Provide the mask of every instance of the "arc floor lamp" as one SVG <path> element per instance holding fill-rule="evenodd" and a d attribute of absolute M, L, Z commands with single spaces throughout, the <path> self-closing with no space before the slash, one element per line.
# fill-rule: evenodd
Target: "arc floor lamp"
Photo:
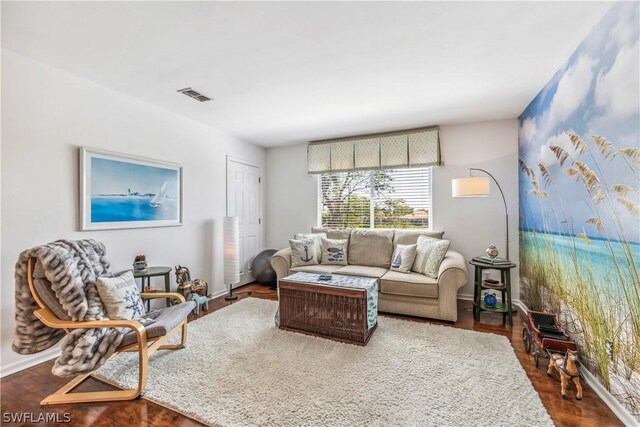
<path fill-rule="evenodd" d="M 506 243 L 506 259 L 510 259 L 509 254 L 509 235 L 508 214 L 505 196 L 500 185 L 494 176 L 486 170 L 477 168 L 469 168 L 469 176 L 462 178 L 457 178 L 452 180 L 452 197 L 486 197 L 490 195 L 490 182 L 489 177 L 494 181 L 498 188 L 502 197 L 505 213 Z M 486 174 L 489 176 L 473 176 L 471 171 L 478 171 Z"/>

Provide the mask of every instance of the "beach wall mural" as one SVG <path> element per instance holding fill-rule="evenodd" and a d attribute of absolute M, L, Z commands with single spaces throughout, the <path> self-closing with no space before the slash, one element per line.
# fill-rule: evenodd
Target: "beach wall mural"
<path fill-rule="evenodd" d="M 519 138 L 520 262 L 521 298 L 529 309 L 558 313 L 564 325 L 579 344 L 582 363 L 612 395 L 640 421 L 640 97 L 639 78 L 640 72 L 638 2 L 621 2 L 614 5 L 519 117 Z"/>

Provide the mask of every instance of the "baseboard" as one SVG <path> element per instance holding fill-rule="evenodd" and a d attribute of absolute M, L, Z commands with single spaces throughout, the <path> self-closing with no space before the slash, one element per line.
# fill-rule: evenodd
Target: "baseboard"
<path fill-rule="evenodd" d="M 16 373 L 23 370 L 53 359 L 59 357 L 62 351 L 57 346 L 34 355 L 27 360 L 20 360 L 0 367 L 0 378 Z"/>
<path fill-rule="evenodd" d="M 625 426 L 638 426 L 639 422 L 599 381 L 598 381 L 596 377 L 581 365 L 580 370 L 586 383 L 590 386 L 603 401 L 614 413 Z"/>
<path fill-rule="evenodd" d="M 582 367 L 580 369 L 586 382 L 621 421 L 627 426 L 638 426 L 638 420 L 595 378 L 588 370 Z M 528 307 L 521 301 L 515 299 L 511 302 L 525 313 L 528 313 Z M 473 301 L 473 295 L 467 294 L 459 294 L 457 299 L 465 301 Z"/>
<path fill-rule="evenodd" d="M 213 293 L 209 295 L 209 299 L 211 300 L 222 296 L 227 294 L 228 292 L 229 291 L 224 289 Z"/>

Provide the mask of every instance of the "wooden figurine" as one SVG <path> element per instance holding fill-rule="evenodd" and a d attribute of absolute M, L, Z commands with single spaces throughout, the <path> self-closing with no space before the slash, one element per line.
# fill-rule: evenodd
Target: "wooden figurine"
<path fill-rule="evenodd" d="M 567 351 L 564 356 L 557 354 L 551 354 L 548 368 L 547 375 L 551 376 L 554 369 L 559 372 L 561 383 L 561 396 L 563 399 L 567 399 L 566 390 L 570 380 L 576 385 L 576 399 L 581 401 L 583 397 L 583 393 L 580 381 L 579 364 L 578 355 L 577 351 Z"/>
<path fill-rule="evenodd" d="M 193 300 L 197 303 L 196 307 L 193 312 L 199 315 L 201 307 L 206 311 L 208 311 L 208 285 L 206 281 L 199 279 L 192 280 L 190 276 L 189 268 L 179 265 L 175 267 L 176 281 L 178 284 L 177 291 L 183 295 L 187 301 Z"/>

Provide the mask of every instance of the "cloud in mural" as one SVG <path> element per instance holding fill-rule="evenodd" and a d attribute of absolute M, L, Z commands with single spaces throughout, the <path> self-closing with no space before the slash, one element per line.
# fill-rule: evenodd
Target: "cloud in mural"
<path fill-rule="evenodd" d="M 535 120 L 532 118 L 526 118 L 519 127 L 519 131 L 520 141 L 526 144 L 528 144 L 532 142 L 536 133 L 537 127 Z"/>
<path fill-rule="evenodd" d="M 564 122 L 568 118 L 578 109 L 588 95 L 594 75 L 594 68 L 595 60 L 588 55 L 582 54 L 576 61 L 563 75 L 558 83 L 556 92 L 550 104 L 548 111 L 543 116 L 543 120 L 547 121 L 549 127 L 553 127 L 557 124 Z"/>
<path fill-rule="evenodd" d="M 640 109 L 640 103 L 639 99 L 640 87 L 639 78 L 640 72 L 637 59 L 638 46 L 638 42 L 630 46 L 626 46 L 619 51 L 614 62 L 609 71 L 598 76 L 595 91 L 595 97 L 597 106 L 606 110 L 610 117 L 617 117 L 624 118 L 638 113 Z"/>

